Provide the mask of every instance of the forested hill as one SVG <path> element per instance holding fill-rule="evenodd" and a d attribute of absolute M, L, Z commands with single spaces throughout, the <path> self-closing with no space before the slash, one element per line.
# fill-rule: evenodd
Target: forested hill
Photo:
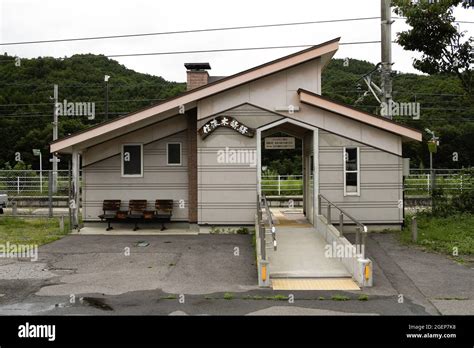
<path fill-rule="evenodd" d="M 89 120 L 85 117 L 62 116 L 59 120 L 59 138 L 100 122 L 104 121 L 105 91 L 104 76 L 109 74 L 109 119 L 113 118 L 158 102 L 185 91 L 185 84 L 167 81 L 160 77 L 136 72 L 115 61 L 101 55 L 75 55 L 69 58 L 61 59 L 50 58 L 22 59 L 19 67 L 15 66 L 14 57 L 0 56 L 0 138 L 2 142 L 0 149 L 0 168 L 5 167 L 5 163 L 15 164 L 14 152 L 20 152 L 25 163 L 33 163 L 35 169 L 39 160 L 33 157 L 32 148 L 42 149 L 44 165 L 51 166 L 48 162 L 49 144 L 52 140 L 52 126 L 53 104 L 50 98 L 53 94 L 53 84 L 59 84 L 59 101 L 78 102 L 95 102 L 95 120 Z"/>
<path fill-rule="evenodd" d="M 393 100 L 398 102 L 420 103 L 420 110 L 419 119 L 416 120 L 409 116 L 393 116 L 396 121 L 422 131 L 426 128 L 433 130 L 440 139 L 440 145 L 434 159 L 436 168 L 458 168 L 474 166 L 474 96 L 468 96 L 455 76 L 451 75 L 424 75 L 397 73 L 393 77 Z M 377 101 L 370 93 L 355 106 L 356 101 L 367 91 L 367 87 L 361 77 L 374 70 L 375 65 L 364 61 L 350 59 L 348 66 L 344 66 L 343 59 L 334 59 L 323 72 L 322 83 L 322 89 L 323 95 L 373 113 L 380 114 L 380 108 Z M 428 136 L 425 132 L 423 143 L 412 142 L 404 145 L 403 156 L 411 158 L 411 167 L 429 167 L 429 154 L 426 142 Z M 374 82 L 380 87 L 378 72 L 373 74 Z M 453 153 L 457 153 L 459 161 L 453 161 Z"/>
<path fill-rule="evenodd" d="M 110 75 L 109 88 L 109 119 L 149 105 L 184 91 L 186 87 L 181 83 L 169 82 L 160 77 L 135 72 L 113 60 L 100 55 L 76 55 L 69 58 L 59 59 L 52 58 L 22 59 L 20 66 L 15 66 L 14 56 L 0 56 L 0 138 L 2 142 L 0 149 L 0 168 L 6 167 L 8 162 L 13 165 L 16 152 L 20 152 L 25 163 L 37 165 L 38 159 L 32 157 L 31 148 L 40 148 L 43 152 L 44 167 L 48 168 L 49 143 L 52 139 L 52 122 L 53 104 L 49 97 L 53 95 L 53 84 L 59 84 L 59 100 L 74 102 L 95 102 L 95 120 L 89 120 L 85 117 L 60 117 L 60 137 L 103 121 L 105 101 L 104 75 Z M 435 159 L 437 168 L 457 168 L 474 165 L 474 111 L 473 98 L 466 96 L 455 76 L 425 76 L 410 74 L 399 74 L 394 77 L 394 100 L 401 102 L 419 102 L 421 106 L 420 120 L 414 120 L 406 116 L 394 118 L 398 121 L 421 130 L 427 127 L 435 131 L 441 138 L 441 145 Z M 367 88 L 360 77 L 376 68 L 372 63 L 351 59 L 346 67 L 342 60 L 334 59 L 323 72 L 323 95 L 354 105 Z M 404 147 L 404 155 L 413 159 L 412 166 L 428 165 L 428 153 L 426 144 L 409 143 Z M 356 105 L 367 111 L 379 113 L 376 99 L 369 94 Z M 459 162 L 452 162 L 453 152 L 458 152 Z"/>

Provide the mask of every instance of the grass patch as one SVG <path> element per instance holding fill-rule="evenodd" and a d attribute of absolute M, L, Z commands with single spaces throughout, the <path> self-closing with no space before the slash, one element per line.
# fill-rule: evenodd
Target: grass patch
<path fill-rule="evenodd" d="M 231 293 L 225 293 L 223 297 L 225 300 L 232 300 L 234 299 L 234 295 Z"/>
<path fill-rule="evenodd" d="M 434 217 L 427 214 L 417 214 L 418 236 L 418 240 L 416 244 L 427 250 L 438 252 L 452 256 L 456 246 L 459 255 L 474 255 L 474 215 L 468 214 L 463 214 L 445 217 Z M 403 243 L 408 244 L 414 244 L 411 240 L 411 217 L 409 217 L 408 222 L 402 232 L 400 238 Z"/>
<path fill-rule="evenodd" d="M 59 231 L 59 218 L 28 218 L 0 217 L 0 243 L 4 243 L 8 242 L 16 244 L 32 244 L 41 245 L 49 243 L 59 239 L 68 233 L 69 229 L 67 219 L 65 219 L 65 225 L 64 232 Z"/>
<path fill-rule="evenodd" d="M 326 299 L 324 298 L 326 297 L 320 296 L 319 295 L 318 300 L 322 301 Z"/>
<path fill-rule="evenodd" d="M 269 296 L 265 298 L 268 300 L 280 301 L 284 301 L 288 300 L 288 297 L 283 295 L 275 295 L 273 296 Z"/>
<path fill-rule="evenodd" d="M 172 294 L 168 295 L 164 297 L 161 297 L 161 299 L 168 300 L 173 300 L 177 299 L 177 296 Z"/>
<path fill-rule="evenodd" d="M 358 300 L 361 301 L 368 301 L 369 298 L 368 295 L 364 294 L 360 294 L 362 295 L 359 295 Z"/>
<path fill-rule="evenodd" d="M 336 301 L 346 301 L 350 300 L 350 298 L 346 296 L 342 295 L 333 295 L 331 298 L 331 300 Z"/>

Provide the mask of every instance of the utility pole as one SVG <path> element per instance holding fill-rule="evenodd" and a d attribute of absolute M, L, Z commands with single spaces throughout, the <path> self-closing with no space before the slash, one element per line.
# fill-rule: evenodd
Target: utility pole
<path fill-rule="evenodd" d="M 391 41 L 391 26 L 393 22 L 391 18 L 391 0 L 381 0 L 381 84 L 382 96 L 381 100 L 385 105 L 388 112 L 385 116 L 391 119 L 392 115 L 391 109 L 392 103 L 392 92 L 391 69 L 392 64 Z"/>
<path fill-rule="evenodd" d="M 58 110 L 57 106 L 58 102 L 58 85 L 54 83 L 54 92 L 53 97 L 54 101 L 53 118 L 53 141 L 58 140 Z M 57 193 L 57 188 L 58 166 L 58 162 L 60 161 L 54 153 L 50 161 L 52 164 L 52 190 L 51 190 L 53 194 Z"/>
<path fill-rule="evenodd" d="M 436 178 L 435 171 L 433 167 L 433 153 L 437 153 L 437 148 L 439 145 L 439 137 L 436 137 L 435 132 L 427 128 L 425 128 L 425 131 L 429 134 L 430 134 L 432 138 L 431 139 L 428 143 L 429 150 L 430 156 L 430 172 L 431 182 L 430 189 L 432 193 L 434 189 L 436 187 L 435 182 Z"/>
<path fill-rule="evenodd" d="M 105 90 L 106 88 L 105 95 L 105 121 L 109 120 L 108 119 L 108 108 L 109 90 L 109 86 L 108 81 L 110 77 L 109 75 L 105 75 L 104 77 L 105 85 Z"/>

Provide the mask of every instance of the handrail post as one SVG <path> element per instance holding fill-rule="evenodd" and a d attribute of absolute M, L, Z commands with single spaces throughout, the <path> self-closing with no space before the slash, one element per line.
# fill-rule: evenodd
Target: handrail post
<path fill-rule="evenodd" d="M 362 232 L 362 241 L 361 245 L 362 259 L 365 259 L 365 252 L 366 238 L 367 232 L 363 231 L 365 232 Z"/>
<path fill-rule="evenodd" d="M 361 242 L 360 235 L 361 231 L 360 227 L 357 227 L 356 230 L 356 240 L 355 242 L 356 246 L 359 246 Z"/>
<path fill-rule="evenodd" d="M 321 200 L 321 196 L 319 193 L 318 198 L 318 214 L 320 217 L 322 209 L 321 206 L 322 198 Z"/>
<path fill-rule="evenodd" d="M 343 234 L 343 224 L 344 216 L 342 212 L 340 212 L 339 217 L 339 227 L 340 235 L 342 238 Z"/>
<path fill-rule="evenodd" d="M 331 205 L 332 204 L 328 203 L 327 210 L 327 223 L 330 224 L 331 224 Z"/>

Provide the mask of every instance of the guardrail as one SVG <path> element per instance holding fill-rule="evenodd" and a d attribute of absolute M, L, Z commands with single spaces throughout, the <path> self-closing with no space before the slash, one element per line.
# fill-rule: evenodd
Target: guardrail
<path fill-rule="evenodd" d="M 361 257 L 365 259 L 365 247 L 366 243 L 367 227 L 342 209 L 340 208 L 320 193 L 318 196 L 318 215 L 322 215 L 322 201 L 325 201 L 327 206 L 326 209 L 326 219 L 328 224 L 332 224 L 332 215 L 331 207 L 333 207 L 339 211 L 339 228 L 340 236 L 343 237 L 344 233 L 344 217 L 346 217 L 353 222 L 356 226 L 356 239 L 355 244 L 360 246 L 361 253 L 362 253 Z"/>
<path fill-rule="evenodd" d="M 51 172 L 53 176 L 53 193 L 56 195 L 68 196 L 69 183 L 70 179 L 68 170 L 59 170 L 55 173 L 50 170 L 0 170 L 0 192 L 8 194 L 9 197 L 20 196 L 48 196 L 50 183 L 48 179 Z"/>
<path fill-rule="evenodd" d="M 285 195 L 303 195 L 303 175 L 263 175 L 261 178 L 261 184 L 262 192 L 268 195 L 274 195 L 278 196 Z"/>
<path fill-rule="evenodd" d="M 272 238 L 271 244 L 274 250 L 277 250 L 276 233 L 276 229 L 273 223 L 273 219 L 266 198 L 265 194 L 259 195 L 257 193 L 257 208 L 255 232 L 256 234 L 256 251 L 258 270 L 258 283 L 260 287 L 270 287 L 269 268 L 270 265 L 267 259 L 267 254 L 266 249 L 268 248 L 267 243 L 267 235 L 271 234 Z M 268 229 L 271 233 L 266 233 Z M 265 219 L 264 215 L 265 212 Z"/>
<path fill-rule="evenodd" d="M 265 194 L 263 194 L 257 198 L 257 225 L 258 229 L 256 232 L 260 241 L 260 253 L 263 260 L 267 260 L 266 253 L 266 249 L 268 245 L 266 236 L 271 234 L 272 238 L 271 245 L 276 252 L 277 248 L 276 233 L 276 229 L 273 222 L 273 219 Z M 265 212 L 265 220 L 263 217 L 263 212 Z"/>

